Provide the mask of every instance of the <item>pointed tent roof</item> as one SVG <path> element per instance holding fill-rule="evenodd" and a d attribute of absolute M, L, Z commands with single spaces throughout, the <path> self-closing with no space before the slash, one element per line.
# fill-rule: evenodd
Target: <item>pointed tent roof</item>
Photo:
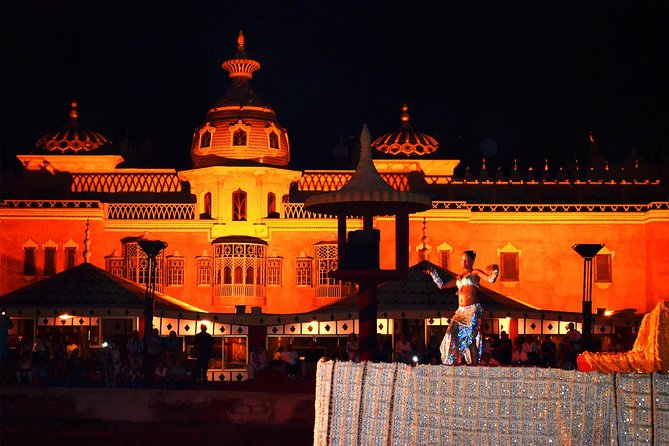
<path fill-rule="evenodd" d="M 402 211 L 412 213 L 427 210 L 432 207 L 431 197 L 417 193 L 397 191 L 385 182 L 378 172 L 372 160 L 370 143 L 371 137 L 368 129 L 365 123 L 361 132 L 360 140 L 361 146 L 360 159 L 356 169 L 347 183 L 337 191 L 311 195 L 305 200 L 304 207 L 310 211 L 325 214 L 338 214 L 345 212 L 354 215 L 393 215 Z"/>
<path fill-rule="evenodd" d="M 65 311 L 75 310 L 80 314 L 91 310 L 112 309 L 143 309 L 146 301 L 146 289 L 132 282 L 116 276 L 90 263 L 82 264 L 0 296 L 0 308 L 25 310 L 30 309 L 50 310 L 57 309 Z M 160 293 L 156 293 L 155 302 L 156 310 L 173 311 L 206 312 L 201 309 Z"/>

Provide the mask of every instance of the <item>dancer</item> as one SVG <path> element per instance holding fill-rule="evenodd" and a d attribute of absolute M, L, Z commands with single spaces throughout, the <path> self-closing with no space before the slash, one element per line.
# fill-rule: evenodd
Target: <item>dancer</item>
<path fill-rule="evenodd" d="M 478 293 L 479 283 L 482 278 L 491 283 L 495 282 L 499 273 L 499 265 L 490 265 L 485 268 L 488 273 L 473 267 L 476 256 L 476 251 L 468 250 L 463 253 L 461 260 L 463 271 L 461 275 L 457 276 L 445 283 L 438 274 L 435 268 L 429 268 L 424 272 L 431 276 L 436 285 L 441 289 L 457 287 L 458 293 L 459 306 L 451 320 L 440 346 L 442 364 L 457 365 L 462 364 L 463 360 L 470 365 L 478 365 L 482 351 L 482 342 L 480 328 L 483 310 L 478 300 Z"/>

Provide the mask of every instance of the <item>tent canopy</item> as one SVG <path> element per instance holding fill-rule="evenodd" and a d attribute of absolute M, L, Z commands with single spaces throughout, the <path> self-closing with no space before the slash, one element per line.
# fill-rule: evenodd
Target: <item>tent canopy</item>
<path fill-rule="evenodd" d="M 113 309 L 143 310 L 146 304 L 146 289 L 128 280 L 116 276 L 90 263 L 82 264 L 0 296 L 0 308 L 8 310 L 24 310 L 33 309 L 73 311 L 82 314 L 92 310 Z M 155 300 L 155 310 L 160 311 L 175 311 L 204 312 L 203 310 L 172 298 L 156 293 Z"/>

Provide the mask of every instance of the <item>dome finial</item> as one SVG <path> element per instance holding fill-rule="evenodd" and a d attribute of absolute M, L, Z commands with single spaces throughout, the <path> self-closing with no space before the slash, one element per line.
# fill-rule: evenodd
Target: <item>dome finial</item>
<path fill-rule="evenodd" d="M 77 108 L 78 106 L 76 99 L 73 99 L 71 102 L 71 110 L 69 114 L 70 119 L 74 120 L 78 119 L 79 115 Z"/>
<path fill-rule="evenodd" d="M 245 49 L 245 40 L 244 35 L 242 30 L 240 30 L 237 40 L 238 48 L 239 51 L 244 51 Z"/>
<path fill-rule="evenodd" d="M 408 107 L 406 103 L 404 103 L 402 107 L 401 120 L 401 126 L 405 128 L 409 126 L 409 122 L 410 116 L 408 112 Z"/>
<path fill-rule="evenodd" d="M 228 72 L 230 78 L 246 78 L 251 79 L 254 72 L 260 69 L 260 63 L 247 57 L 245 50 L 245 38 L 242 30 L 240 30 L 237 40 L 238 49 L 233 59 L 226 60 L 222 65 L 222 68 Z"/>

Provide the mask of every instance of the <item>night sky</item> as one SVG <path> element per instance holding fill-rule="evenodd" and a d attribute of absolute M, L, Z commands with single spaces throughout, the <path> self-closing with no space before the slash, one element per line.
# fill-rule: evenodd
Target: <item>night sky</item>
<path fill-rule="evenodd" d="M 604 157 L 618 162 L 634 147 L 650 162 L 665 162 L 669 153 L 668 68 L 669 29 L 666 2 L 459 2 L 237 1 L 206 2 L 121 0 L 108 2 L 16 2 L 2 9 L 2 169 L 17 167 L 16 153 L 28 153 L 42 134 L 66 124 L 71 99 L 79 101 L 80 125 L 106 135 L 117 147 L 126 137 L 144 157 L 143 167 L 190 168 L 189 150 L 193 130 L 204 121 L 208 106 L 224 95 L 230 83 L 221 63 L 235 54 L 237 33 L 244 30 L 247 54 L 262 64 L 252 81 L 253 89 L 276 110 L 279 120 L 289 132 L 293 169 L 331 168 L 334 148 L 340 138 L 351 146 L 365 123 L 374 137 L 398 128 L 401 104 L 407 102 L 413 128 L 433 135 L 440 143 L 439 155 L 477 168 L 485 155 L 490 169 L 498 165 L 508 168 L 516 157 L 521 167 L 541 165 L 545 157 L 555 166 L 586 155 L 591 131 Z"/>

